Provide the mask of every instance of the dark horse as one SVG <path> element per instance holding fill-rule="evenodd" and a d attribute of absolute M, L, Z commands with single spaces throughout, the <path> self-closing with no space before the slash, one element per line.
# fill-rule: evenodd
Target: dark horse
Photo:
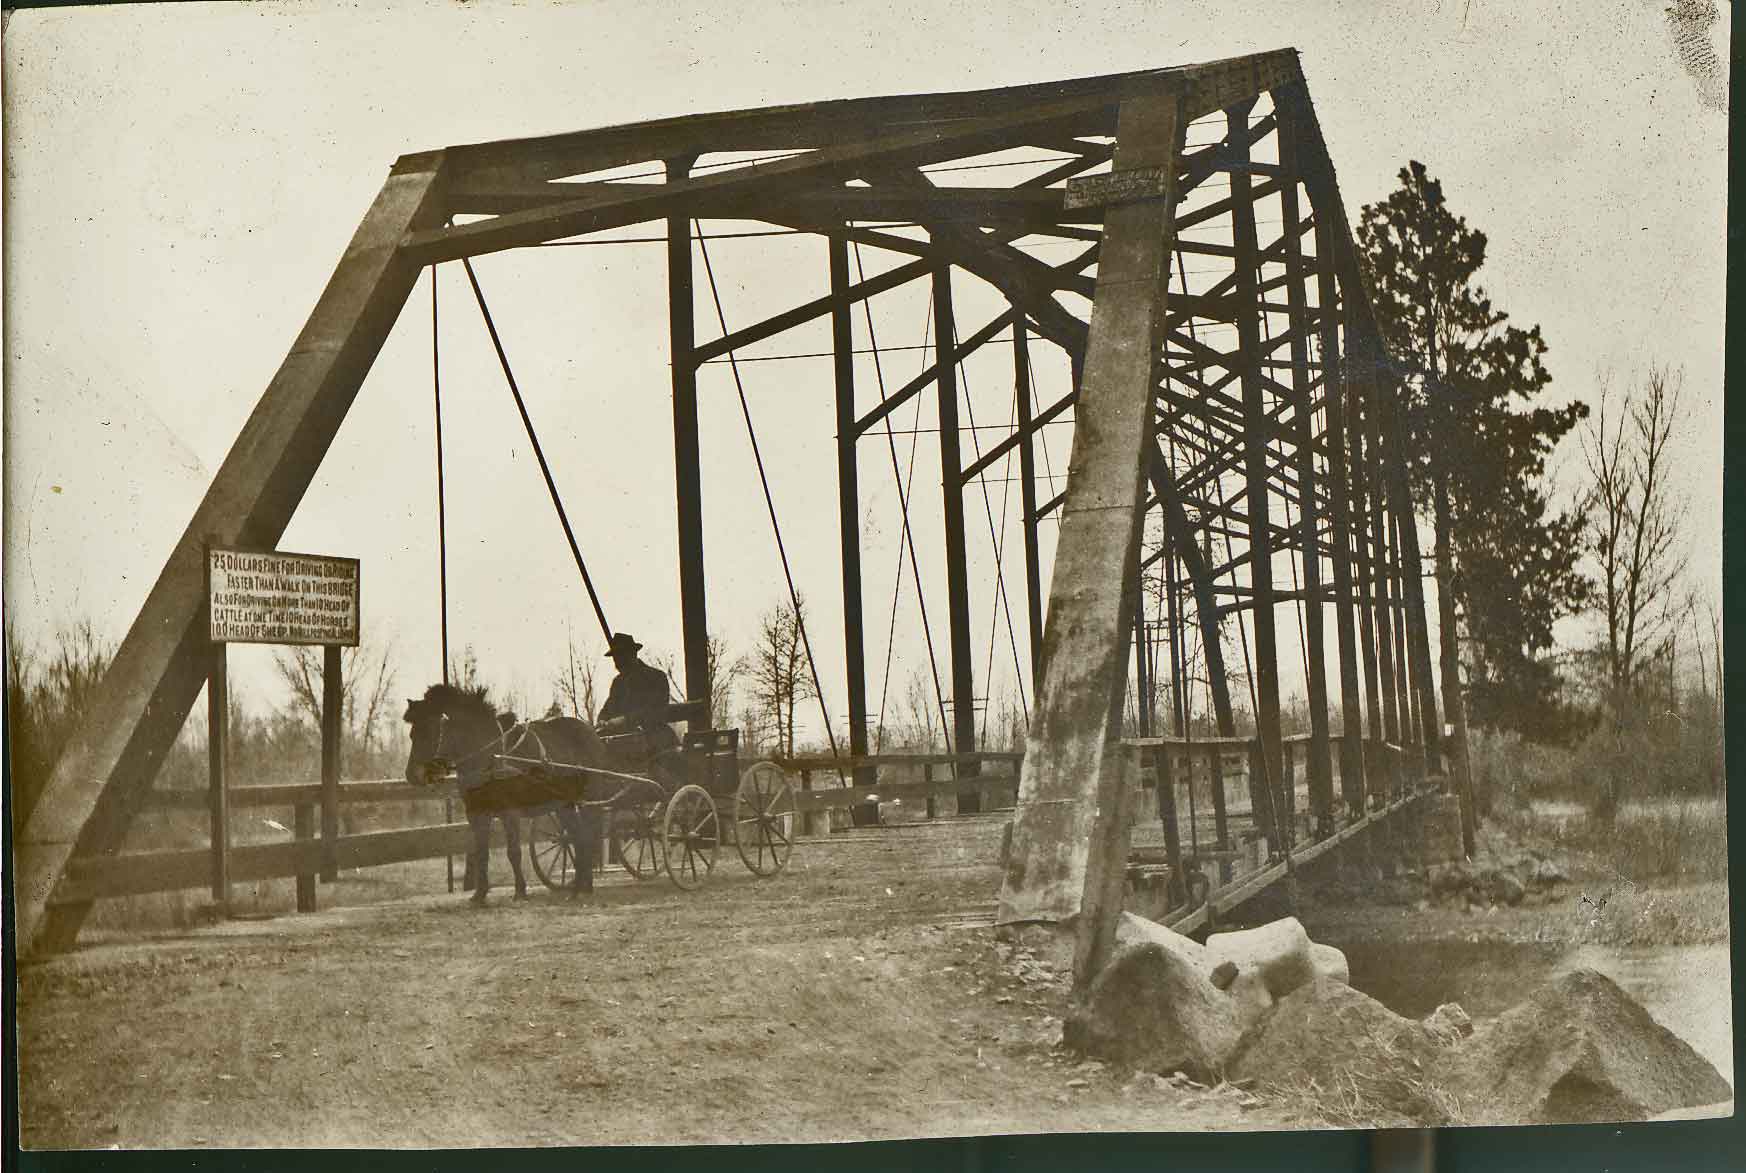
<path fill-rule="evenodd" d="M 472 901 L 482 904 L 488 891 L 487 860 L 492 819 L 503 819 L 517 898 L 527 895 L 520 850 L 519 815 L 546 808 L 554 811 L 575 848 L 573 892 L 592 892 L 593 849 L 600 825 L 591 808 L 572 805 L 582 799 L 588 776 L 561 766 L 606 766 L 606 747 L 587 722 L 566 716 L 516 724 L 511 718 L 500 721 L 484 689 L 463 689 L 439 683 L 428 688 L 424 698 L 409 700 L 405 718 L 411 730 L 411 749 L 405 770 L 408 781 L 418 784 L 438 781 L 452 772 L 457 779 L 475 845 L 470 853 L 475 884 Z M 499 754 L 527 760 L 505 766 L 496 760 Z"/>

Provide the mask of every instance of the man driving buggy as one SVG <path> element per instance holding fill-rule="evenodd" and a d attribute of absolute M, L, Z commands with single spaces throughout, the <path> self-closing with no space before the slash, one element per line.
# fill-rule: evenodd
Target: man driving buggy
<path fill-rule="evenodd" d="M 650 758 L 678 745 L 678 738 L 666 722 L 669 694 L 666 674 L 660 669 L 642 662 L 637 654 L 643 646 L 630 635 L 620 632 L 612 636 L 607 655 L 614 663 L 617 674 L 611 684 L 606 700 L 599 710 L 597 732 L 608 737 L 635 733 L 642 735 L 640 746 L 624 745 L 623 750 Z"/>

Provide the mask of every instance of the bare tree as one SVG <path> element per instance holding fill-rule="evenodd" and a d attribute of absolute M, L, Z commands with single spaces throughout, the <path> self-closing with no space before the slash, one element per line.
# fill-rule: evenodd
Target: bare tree
<path fill-rule="evenodd" d="M 746 671 L 745 661 L 732 657 L 728 643 L 720 636 L 710 635 L 707 640 L 708 696 L 712 722 L 718 725 L 729 719 L 738 686 Z"/>
<path fill-rule="evenodd" d="M 463 648 L 460 660 L 451 659 L 447 676 L 449 684 L 465 690 L 477 690 L 484 685 L 475 650 L 470 643 Z"/>
<path fill-rule="evenodd" d="M 567 636 L 565 667 L 554 676 L 555 704 L 559 710 L 593 723 L 597 709 L 596 692 L 597 687 L 596 660 L 584 653 L 579 659 L 573 636 Z"/>
<path fill-rule="evenodd" d="M 1671 436 L 1682 417 L 1682 371 L 1652 367 L 1640 392 L 1627 393 L 1620 403 L 1603 375 L 1599 409 L 1580 435 L 1590 483 L 1584 537 L 1598 588 L 1594 608 L 1603 624 L 1603 638 L 1596 655 L 1614 702 L 1621 702 L 1642 684 L 1646 668 L 1669 651 L 1681 617 L 1676 588 L 1686 569 L 1687 555 L 1678 523 L 1685 503 L 1672 482 Z"/>
<path fill-rule="evenodd" d="M 27 820 L 65 744 L 84 719 L 97 688 L 114 655 L 114 646 L 100 637 L 87 619 L 57 631 L 46 654 L 30 646 L 10 621 L 5 627 L 7 747 L 11 772 L 15 827 Z"/>
<path fill-rule="evenodd" d="M 739 667 L 751 690 L 751 709 L 759 715 L 757 726 L 770 732 L 780 755 L 793 756 L 795 740 L 796 709 L 799 703 L 816 697 L 806 658 L 802 629 L 804 621 L 805 599 L 801 596 L 796 607 L 780 602 L 761 616 L 753 650 L 739 661 Z"/>
<path fill-rule="evenodd" d="M 928 676 L 919 669 L 912 669 L 907 676 L 901 703 L 897 733 L 901 746 L 918 750 L 933 750 L 941 747 L 936 739 L 936 715 L 940 720 L 939 729 L 944 730 L 945 724 L 938 697 L 932 687 Z"/>
<path fill-rule="evenodd" d="M 388 725 L 389 707 L 395 684 L 392 644 L 378 646 L 367 642 L 341 650 L 341 713 L 342 743 L 349 752 L 367 757 L 378 748 L 378 739 Z M 275 668 L 291 695 L 291 710 L 319 729 L 321 720 L 323 692 L 323 656 L 319 648 L 304 646 L 275 649 L 273 656 Z"/>
<path fill-rule="evenodd" d="M 748 754 L 762 753 L 772 737 L 768 715 L 756 701 L 747 701 L 740 710 L 738 723 L 741 733 L 741 752 Z"/>
<path fill-rule="evenodd" d="M 990 750 L 1023 751 L 1029 723 L 1026 711 L 1014 698 L 1011 693 L 1003 689 L 989 703 L 989 722 L 984 731 L 983 747 Z"/>

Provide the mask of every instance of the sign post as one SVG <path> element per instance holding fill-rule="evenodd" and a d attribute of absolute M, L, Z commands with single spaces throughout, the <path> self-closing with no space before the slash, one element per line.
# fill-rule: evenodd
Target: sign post
<path fill-rule="evenodd" d="M 339 832 L 338 817 L 338 787 L 341 767 L 342 689 L 341 647 L 330 644 L 324 647 L 323 684 L 323 699 L 321 721 L 322 754 L 321 833 L 323 844 L 321 870 L 321 879 L 325 884 L 338 880 L 337 841 Z"/>
<path fill-rule="evenodd" d="M 221 915 L 228 915 L 230 900 L 228 861 L 228 718 L 227 649 L 224 643 L 214 643 L 211 648 L 208 682 L 209 799 L 212 897 Z"/>
<path fill-rule="evenodd" d="M 358 645 L 360 632 L 360 562 L 356 559 L 292 553 L 209 547 L 208 556 L 209 636 L 213 645 L 213 662 L 209 679 L 209 720 L 214 898 L 228 904 L 228 834 L 225 793 L 228 749 L 226 644 L 255 643 L 320 646 L 324 649 L 321 715 L 320 878 L 327 883 L 338 879 L 338 800 L 343 696 L 342 647 Z M 316 834 L 313 804 L 299 802 L 294 809 L 294 837 L 309 840 Z M 314 911 L 316 873 L 300 873 L 296 879 L 297 910 Z"/>

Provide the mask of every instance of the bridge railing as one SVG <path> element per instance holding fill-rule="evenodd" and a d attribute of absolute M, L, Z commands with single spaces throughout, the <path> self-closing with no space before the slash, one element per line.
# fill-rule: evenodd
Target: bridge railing
<path fill-rule="evenodd" d="M 986 811 L 1012 807 L 1016 800 L 1021 751 L 984 751 L 958 753 L 925 751 L 850 755 L 795 755 L 771 759 L 799 778 L 798 808 L 808 815 L 808 832 L 816 831 L 816 820 L 842 809 L 854 826 L 878 821 L 875 801 L 922 799 L 928 819 L 937 816 L 937 800 L 949 796 L 961 802 L 966 794 L 974 795 L 974 810 Z"/>
<path fill-rule="evenodd" d="M 1350 811 L 1336 801 L 1329 817 L 1317 820 L 1299 794 L 1300 781 L 1307 781 L 1313 738 L 1308 733 L 1282 737 L 1282 777 L 1268 785 L 1258 737 L 1153 737 L 1124 739 L 1140 750 L 1143 783 L 1154 795 L 1154 810 L 1163 830 L 1163 849 L 1139 845 L 1130 852 L 1130 882 L 1164 888 L 1158 897 L 1167 908 L 1179 908 L 1191 900 L 1190 884 L 1215 890 L 1246 882 L 1246 873 L 1259 873 L 1291 852 L 1301 852 L 1333 837 L 1407 795 L 1418 780 L 1411 772 L 1412 749 L 1383 741 L 1364 741 L 1365 785 L 1354 791 L 1362 800 Z"/>
<path fill-rule="evenodd" d="M 290 841 L 226 844 L 222 868 L 217 858 L 218 845 L 111 853 L 73 859 L 57 899 L 72 902 L 205 887 L 219 874 L 239 882 L 276 878 L 296 878 L 300 910 L 313 909 L 316 879 L 325 865 L 352 869 L 466 854 L 472 842 L 469 826 L 451 818 L 428 825 L 335 835 L 330 841 L 317 835 L 315 812 L 323 796 L 320 783 L 275 785 L 236 785 L 227 789 L 227 806 L 240 811 L 289 810 L 293 825 Z M 1244 858 L 1264 862 L 1260 821 L 1255 818 L 1257 738 L 1130 738 L 1142 750 L 1143 786 L 1152 793 L 1166 836 L 1164 859 L 1142 847 L 1134 852 L 1143 873 L 1149 868 L 1173 878 L 1214 863 L 1221 883 L 1230 883 Z M 799 779 L 796 808 L 816 834 L 831 811 L 864 808 L 875 799 L 922 799 L 931 806 L 937 798 L 974 789 L 985 811 L 1010 806 L 1015 802 L 1022 752 L 986 751 L 968 754 L 895 752 L 856 756 L 798 755 L 775 760 Z M 341 781 L 336 794 L 341 807 L 452 801 L 458 795 L 452 786 L 415 785 L 399 779 Z M 1406 791 L 1411 757 L 1407 749 L 1389 743 L 1365 741 L 1366 773 L 1385 784 L 1371 796 L 1373 805 L 1394 801 Z M 211 797 L 205 790 L 156 790 L 146 799 L 147 808 L 165 811 L 208 812 Z M 1285 737 L 1288 780 L 1300 777 L 1299 755 L 1307 762 L 1308 735 Z M 853 785 L 858 771 L 884 774 L 872 785 Z"/>
<path fill-rule="evenodd" d="M 469 824 L 449 817 L 428 825 L 341 834 L 328 838 L 318 835 L 316 814 L 324 792 L 320 783 L 232 786 L 226 789 L 226 806 L 233 811 L 288 813 L 292 827 L 290 840 L 249 843 L 212 843 L 198 847 L 138 850 L 73 858 L 56 901 L 72 903 L 212 886 L 215 900 L 224 901 L 228 885 L 215 881 L 221 875 L 233 882 L 294 878 L 299 912 L 314 909 L 317 879 L 325 867 L 352 869 L 464 855 L 472 848 Z M 933 798 L 974 786 L 987 806 L 1010 805 L 1016 792 L 1019 753 L 989 752 L 976 754 L 881 754 L 857 758 L 797 757 L 780 761 L 802 781 L 795 809 L 809 820 L 874 798 Z M 337 787 L 337 803 L 347 808 L 398 803 L 453 803 L 459 796 L 453 785 L 415 785 L 398 778 L 343 781 Z M 922 782 L 888 781 L 869 788 L 837 785 L 839 764 L 846 779 L 856 767 L 914 767 L 926 772 Z M 156 811 L 209 812 L 212 798 L 207 790 L 152 790 L 144 807 Z M 933 777 L 973 763 L 982 770 L 976 777 Z M 502 828 L 496 827 L 493 842 L 502 844 Z"/>

